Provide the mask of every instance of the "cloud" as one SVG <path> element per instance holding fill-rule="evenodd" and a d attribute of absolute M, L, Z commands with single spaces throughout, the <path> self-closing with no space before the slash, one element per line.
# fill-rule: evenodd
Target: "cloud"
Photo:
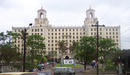
<path fill-rule="evenodd" d="M 47 12 L 47 16 L 50 23 L 50 24 L 54 25 L 58 25 L 58 26 L 62 25 L 67 25 L 67 26 L 71 25 L 75 26 L 75 25 L 79 26 L 83 25 L 84 20 L 86 16 L 86 13 L 87 7 L 88 9 L 91 4 L 91 7 L 95 9 L 96 11 L 95 13 L 97 17 L 99 20 L 100 24 L 104 24 L 107 26 L 121 26 L 121 38 L 122 48 L 130 48 L 130 38 L 129 40 L 130 34 L 129 26 L 130 22 L 130 14 L 129 16 L 130 10 L 130 1 L 128 0 L 90 0 L 45 0 L 42 2 L 41 2 L 42 0 L 1 0 L 0 5 L 0 29 L 1 27 L 0 32 L 8 30 L 11 30 L 12 26 L 20 27 L 27 26 L 28 26 L 29 23 L 34 23 L 34 18 L 37 17 L 37 10 L 41 7 L 41 3 Z"/>

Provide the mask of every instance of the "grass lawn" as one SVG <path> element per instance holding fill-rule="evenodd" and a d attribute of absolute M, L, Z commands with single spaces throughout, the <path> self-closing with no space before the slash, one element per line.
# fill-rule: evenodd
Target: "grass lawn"
<path fill-rule="evenodd" d="M 75 66 L 72 64 L 63 64 L 62 67 L 70 67 L 74 68 L 74 67 L 78 68 L 79 67 L 83 67 L 83 65 L 77 64 Z M 61 65 L 59 64 L 57 64 L 56 67 L 61 67 Z"/>

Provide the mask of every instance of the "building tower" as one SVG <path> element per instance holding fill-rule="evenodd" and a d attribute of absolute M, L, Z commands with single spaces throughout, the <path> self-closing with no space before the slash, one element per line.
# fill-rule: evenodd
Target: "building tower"
<path fill-rule="evenodd" d="M 92 25 L 96 25 L 96 23 L 98 20 L 95 16 L 95 10 L 91 8 L 89 8 L 86 12 L 86 17 L 84 21 L 84 25 L 88 27 L 89 26 L 90 27 Z"/>
<path fill-rule="evenodd" d="M 46 12 L 47 14 L 46 10 L 44 10 L 41 6 L 41 10 L 40 8 L 37 12 L 37 18 L 35 18 L 35 26 L 40 26 L 40 27 L 44 26 L 48 26 L 49 24 L 49 22 L 47 18 L 46 17 Z"/>

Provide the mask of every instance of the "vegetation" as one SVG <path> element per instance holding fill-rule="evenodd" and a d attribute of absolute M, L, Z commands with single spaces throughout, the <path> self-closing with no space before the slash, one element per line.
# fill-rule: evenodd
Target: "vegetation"
<path fill-rule="evenodd" d="M 43 59 L 43 55 L 45 55 L 43 53 L 45 53 L 44 49 L 45 49 L 45 44 L 44 43 L 45 38 L 43 38 L 42 36 L 39 35 L 30 35 L 30 36 L 27 36 L 27 47 L 28 47 L 30 53 L 31 63 L 32 63 L 32 67 L 34 68 L 33 66 L 36 66 L 38 64 L 43 61 L 42 59 Z M 39 60 L 38 60 L 39 59 Z M 35 62 L 34 61 L 35 61 Z M 39 62 L 38 61 L 39 61 Z"/>
<path fill-rule="evenodd" d="M 118 47 L 117 49 L 117 44 L 112 40 L 111 39 L 99 38 L 99 56 L 98 58 L 101 64 L 102 64 L 103 72 L 106 68 L 106 70 L 110 69 L 114 69 L 111 67 L 115 67 L 115 63 L 116 63 L 118 58 L 121 53 L 121 51 Z M 73 49 L 74 49 L 75 54 L 75 58 L 79 59 L 79 60 L 84 62 L 84 68 L 86 71 L 86 65 L 92 61 L 92 60 L 96 60 L 96 37 L 92 36 L 87 37 L 85 36 L 81 38 L 80 41 L 75 44 Z M 108 63 L 108 60 L 112 60 L 110 61 Z M 104 66 L 105 65 L 107 66 Z"/>
<path fill-rule="evenodd" d="M 72 64 L 63 64 L 62 67 L 70 67 L 75 68 L 73 67 L 78 68 L 82 68 L 83 66 L 79 64 L 74 65 Z M 61 65 L 59 64 L 57 64 L 56 67 L 61 67 Z"/>
<path fill-rule="evenodd" d="M 67 49 L 68 49 L 66 45 L 68 44 L 64 42 L 66 41 L 63 40 L 61 41 L 59 41 L 58 44 L 59 48 L 59 52 L 61 55 L 61 67 L 63 64 L 63 55 L 67 53 Z"/>
<path fill-rule="evenodd" d="M 6 33 L 2 32 L 0 34 L 0 61 L 1 63 L 0 64 L 6 65 L 15 64 L 13 63 L 20 64 L 21 62 L 21 55 L 18 51 L 17 53 L 18 48 L 15 46 L 14 45 L 14 41 L 13 43 L 12 38 L 16 39 L 16 34 L 11 32 L 12 31 L 7 31 Z"/>
<path fill-rule="evenodd" d="M 55 51 L 49 51 L 47 56 L 48 58 L 48 60 L 49 58 L 51 62 L 53 62 L 51 61 L 55 62 L 55 59 L 57 55 L 57 52 Z M 54 60 L 52 60 L 52 59 L 53 59 Z"/>
<path fill-rule="evenodd" d="M 83 36 L 85 37 L 82 37 L 80 41 L 77 46 L 79 46 L 77 48 L 79 49 L 76 49 L 76 58 L 77 58 L 84 62 L 84 68 L 86 71 L 86 67 L 87 63 L 88 63 L 95 59 L 95 54 L 96 50 L 95 52 L 96 48 L 95 50 L 96 45 L 96 41 L 95 37 L 91 37 L 93 36 L 89 37 Z"/>
<path fill-rule="evenodd" d="M 18 49 L 14 44 L 16 38 L 21 38 L 23 39 L 25 34 L 26 35 L 27 35 L 26 41 L 27 40 L 26 44 L 28 50 L 27 50 L 30 54 L 27 55 L 27 63 L 26 67 L 29 69 L 30 68 L 35 68 L 39 63 L 43 62 L 47 62 L 49 58 L 54 58 L 57 54 L 57 52 L 55 51 L 50 51 L 47 56 L 47 58 L 42 56 L 45 56 L 45 50 L 44 52 L 45 47 L 44 40 L 46 39 L 39 35 L 29 35 L 28 36 L 27 33 L 22 32 L 21 34 L 12 33 L 11 31 L 7 31 L 7 33 L 6 34 L 2 32 L 0 34 L 0 62 L 7 64 L 14 63 L 21 63 L 21 61 L 23 57 L 18 51 Z M 74 67 L 71 65 L 63 65 L 63 55 L 65 55 L 68 51 L 67 52 L 68 48 L 73 55 L 72 56 L 77 59 L 84 63 L 84 68 L 86 71 L 86 65 L 96 58 L 96 37 L 92 36 L 85 36 L 81 38 L 79 42 L 73 42 L 71 46 L 67 48 L 67 43 L 64 41 L 63 40 L 58 42 L 59 50 L 60 55 L 61 53 L 61 66 L 69 66 Z M 103 64 L 102 65 L 103 71 L 106 70 L 115 70 L 116 62 L 118 61 L 118 57 L 121 55 L 122 51 L 118 48 L 117 49 L 117 45 L 113 40 L 104 38 L 99 38 L 99 63 Z M 19 68 L 19 65 L 15 65 L 13 66 L 18 66 Z M 14 40 L 14 41 L 12 40 L 13 38 Z M 56 65 L 59 66 L 59 65 L 60 64 Z"/>

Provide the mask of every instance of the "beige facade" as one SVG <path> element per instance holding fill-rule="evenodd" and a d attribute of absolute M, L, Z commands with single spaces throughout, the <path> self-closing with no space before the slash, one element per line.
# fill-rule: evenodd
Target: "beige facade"
<path fill-rule="evenodd" d="M 57 57 L 59 57 L 60 56 L 58 48 L 58 41 L 65 40 L 67 44 L 68 48 L 72 43 L 74 41 L 79 41 L 81 37 L 86 36 L 96 36 L 97 34 L 96 30 L 96 26 L 95 26 L 98 20 L 95 16 L 95 10 L 94 10 L 90 8 L 86 11 L 86 17 L 84 21 L 84 25 L 79 27 L 54 27 L 51 25 L 50 25 L 48 20 L 46 16 L 46 10 L 45 10 L 42 8 L 38 10 L 37 13 L 38 14 L 36 18 L 35 19 L 35 25 L 30 27 L 26 27 L 28 34 L 31 35 L 37 34 L 42 36 L 45 37 L 46 50 L 47 54 L 49 51 L 56 51 L 57 53 Z M 99 25 L 99 36 L 103 37 L 104 38 L 110 38 L 115 41 L 118 45 L 119 49 L 120 47 L 120 26 L 108 27 L 104 25 Z M 23 45 L 22 47 L 23 41 L 21 39 L 17 39 L 15 42 L 16 46 L 19 47 L 20 50 L 19 50 L 22 54 L 23 50 Z M 13 32 L 20 33 L 24 28 L 25 27 L 12 27 Z M 68 54 L 63 56 L 67 56 L 71 57 L 70 51 L 68 49 Z"/>

